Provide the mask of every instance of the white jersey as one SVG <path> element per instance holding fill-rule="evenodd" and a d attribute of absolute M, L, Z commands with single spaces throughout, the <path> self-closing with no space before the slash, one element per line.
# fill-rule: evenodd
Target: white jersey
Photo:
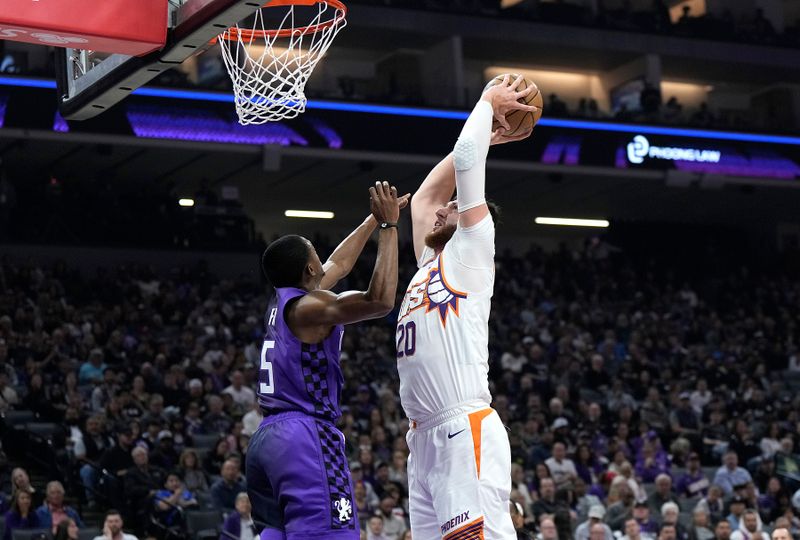
<path fill-rule="evenodd" d="M 471 227 L 459 227 L 438 257 L 427 247 L 419 261 L 419 268 L 407 290 L 399 312 L 396 336 L 401 403 L 409 419 L 418 420 L 463 403 L 478 401 L 490 406 L 491 398 L 488 386 L 488 325 L 494 281 L 494 224 L 490 215 Z"/>

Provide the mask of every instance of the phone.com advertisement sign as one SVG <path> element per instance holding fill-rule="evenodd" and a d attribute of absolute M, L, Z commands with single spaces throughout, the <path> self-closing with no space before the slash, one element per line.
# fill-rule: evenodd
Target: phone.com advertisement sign
<path fill-rule="evenodd" d="M 711 163 L 719 163 L 723 152 L 716 150 L 705 150 L 693 148 L 671 147 L 664 147 L 651 145 L 648 139 L 640 134 L 634 137 L 632 142 L 627 145 L 627 151 L 628 161 L 633 164 L 640 164 L 644 163 L 645 159 L 657 159 L 673 161 L 681 161 Z"/>

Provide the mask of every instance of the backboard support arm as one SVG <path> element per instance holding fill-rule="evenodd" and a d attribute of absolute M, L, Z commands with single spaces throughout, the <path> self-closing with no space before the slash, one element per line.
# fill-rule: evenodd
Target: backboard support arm
<path fill-rule="evenodd" d="M 59 108 L 63 117 L 68 120 L 86 120 L 103 112 L 129 96 L 131 92 L 147 83 L 165 71 L 177 66 L 190 57 L 211 47 L 211 41 L 222 32 L 252 14 L 267 2 L 251 0 L 187 0 L 171 14 L 170 20 L 174 22 L 174 26 L 168 30 L 166 45 L 163 49 L 141 57 L 113 54 L 97 62 L 93 62 L 88 54 L 78 49 L 56 49 L 56 62 Z"/>

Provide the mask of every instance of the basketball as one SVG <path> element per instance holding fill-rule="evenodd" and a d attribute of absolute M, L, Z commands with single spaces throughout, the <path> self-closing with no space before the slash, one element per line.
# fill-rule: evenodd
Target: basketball
<path fill-rule="evenodd" d="M 542 115 L 543 99 L 541 91 L 537 88 L 536 92 L 532 93 L 525 98 L 521 98 L 519 101 L 528 105 L 534 105 L 540 109 L 536 113 L 519 110 L 513 111 L 505 117 L 510 126 L 510 130 L 504 136 L 511 137 L 519 135 L 532 128 L 537 124 Z M 506 74 L 500 74 L 489 82 L 484 89 L 484 92 L 493 86 L 502 82 Z M 521 91 L 525 89 L 530 85 L 537 86 L 531 80 L 524 78 L 517 90 Z M 501 125 L 496 119 L 493 121 L 492 130 L 494 131 L 501 127 Z M 511 83 L 519 76 L 516 74 L 509 74 Z"/>

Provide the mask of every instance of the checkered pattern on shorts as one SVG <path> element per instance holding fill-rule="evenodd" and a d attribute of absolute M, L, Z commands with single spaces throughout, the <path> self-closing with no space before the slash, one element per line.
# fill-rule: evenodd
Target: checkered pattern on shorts
<path fill-rule="evenodd" d="M 315 414 L 333 418 L 336 412 L 330 398 L 328 382 L 328 359 L 324 349 L 317 344 L 307 344 L 303 343 L 301 349 L 301 365 L 306 389 L 315 409 Z"/>
<path fill-rule="evenodd" d="M 343 436 L 335 426 L 322 422 L 316 422 L 317 430 L 321 448 L 328 484 L 330 500 L 331 518 L 331 529 L 354 529 L 357 520 L 355 507 L 351 490 L 351 484 L 345 456 Z M 347 520 L 341 521 L 339 507 L 345 501 L 352 507 Z"/>

